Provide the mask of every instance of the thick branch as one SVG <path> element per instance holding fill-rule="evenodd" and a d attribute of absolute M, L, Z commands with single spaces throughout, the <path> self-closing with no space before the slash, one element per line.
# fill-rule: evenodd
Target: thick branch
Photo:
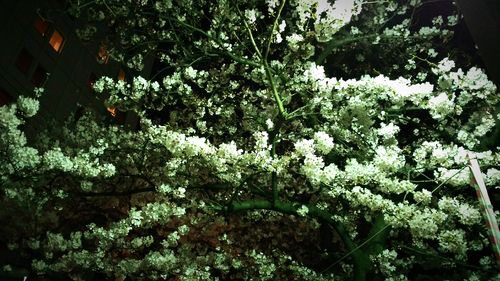
<path fill-rule="evenodd" d="M 104 196 L 102 197 L 109 196 L 127 196 L 140 193 L 151 192 L 155 191 L 155 189 L 151 187 L 152 188 L 149 188 L 135 189 L 122 192 L 116 192 L 112 191 L 106 192 L 81 192 L 75 193 L 76 195 L 90 197 L 99 197 Z"/>
<path fill-rule="evenodd" d="M 333 39 L 328 42 L 325 48 L 321 53 L 316 60 L 316 64 L 319 65 L 323 63 L 325 59 L 329 56 L 334 49 L 343 45 L 346 45 L 354 42 L 359 41 L 366 39 L 373 39 L 381 35 L 377 34 L 371 34 L 369 35 L 362 36 L 356 37 L 350 37 L 339 40 L 336 38 Z"/>
<path fill-rule="evenodd" d="M 370 263 L 368 255 L 362 251 L 352 240 L 342 224 L 333 220 L 330 213 L 317 207 L 312 205 L 308 205 L 278 201 L 274 202 L 267 200 L 256 199 L 254 200 L 249 200 L 236 202 L 232 202 L 227 208 L 227 211 L 234 212 L 253 210 L 261 209 L 268 210 L 272 210 L 286 214 L 300 215 L 296 211 L 302 206 L 306 206 L 308 209 L 308 216 L 319 219 L 333 226 L 336 231 L 341 238 L 348 251 L 352 253 L 354 268 L 354 280 L 359 281 L 366 280 L 366 275 L 370 267 Z"/>

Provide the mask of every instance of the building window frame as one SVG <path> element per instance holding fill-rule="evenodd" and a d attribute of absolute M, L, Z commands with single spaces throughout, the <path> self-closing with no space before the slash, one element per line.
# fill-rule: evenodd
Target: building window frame
<path fill-rule="evenodd" d="M 110 55 L 108 50 L 108 46 L 106 42 L 102 41 L 99 45 L 97 52 L 96 58 L 99 63 L 103 64 L 107 64 L 109 60 Z"/>
<path fill-rule="evenodd" d="M 64 36 L 59 30 L 54 28 L 49 38 L 49 40 L 48 42 L 52 49 L 54 51 L 57 53 L 61 53 L 64 48 L 65 40 Z"/>
<path fill-rule="evenodd" d="M 93 72 L 91 72 L 87 81 L 87 86 L 88 90 L 92 93 L 94 92 L 94 90 L 93 88 L 95 83 L 98 79 L 98 76 Z"/>
<path fill-rule="evenodd" d="M 121 67 L 118 72 L 117 78 L 118 80 L 123 81 L 125 82 L 126 80 L 126 74 L 125 72 Z"/>
<path fill-rule="evenodd" d="M 37 32 L 49 45 L 54 52 L 59 54 L 63 51 L 66 41 L 65 35 L 61 30 L 57 28 L 50 22 L 41 17 L 38 14 L 33 23 L 33 27 Z"/>
<path fill-rule="evenodd" d="M 43 86 L 46 82 L 48 78 L 48 73 L 44 67 L 40 64 L 38 64 L 35 69 L 32 75 L 31 76 L 31 82 L 33 86 L 38 87 L 43 87 Z"/>
<path fill-rule="evenodd" d="M 33 24 L 35 28 L 36 31 L 43 37 L 47 36 L 47 34 L 49 31 L 50 26 L 50 22 L 46 21 L 45 19 L 38 15 L 35 19 L 34 23 Z"/>
<path fill-rule="evenodd" d="M 16 67 L 24 76 L 29 77 L 32 68 L 34 64 L 34 56 L 27 49 L 23 47 L 16 57 L 15 63 Z"/>

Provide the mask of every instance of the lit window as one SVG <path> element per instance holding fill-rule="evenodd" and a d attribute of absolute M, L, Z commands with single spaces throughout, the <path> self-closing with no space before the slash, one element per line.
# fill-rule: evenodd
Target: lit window
<path fill-rule="evenodd" d="M 64 40 L 63 36 L 56 30 L 54 30 L 49 40 L 49 43 L 56 52 L 59 53 L 62 51 Z"/>
<path fill-rule="evenodd" d="M 28 75 L 28 73 L 30 69 L 33 62 L 33 57 L 27 50 L 23 48 L 19 54 L 16 60 L 16 63 L 15 63 L 20 72 L 24 74 L 24 75 Z"/>
<path fill-rule="evenodd" d="M 107 46 L 104 42 L 102 42 L 99 48 L 97 56 L 97 59 L 100 63 L 107 64 L 109 59 L 109 55 L 108 51 Z"/>
<path fill-rule="evenodd" d="M 32 84 L 36 87 L 42 87 L 44 84 L 47 78 L 47 71 L 40 65 L 38 65 L 34 72 L 31 80 Z"/>
<path fill-rule="evenodd" d="M 112 117 L 116 117 L 117 111 L 115 107 L 107 107 L 107 111 L 111 114 Z"/>
<path fill-rule="evenodd" d="M 118 75 L 118 80 L 125 81 L 126 75 L 124 71 L 122 70 L 124 69 L 120 69 Z"/>
<path fill-rule="evenodd" d="M 114 107 L 106 107 L 107 110 L 114 119 L 117 124 L 121 125 L 125 124 L 126 114 L 122 111 L 119 110 Z"/>
<path fill-rule="evenodd" d="M 43 36 L 46 36 L 49 27 L 49 23 L 40 17 L 37 17 L 35 20 L 34 25 L 35 29 Z"/>

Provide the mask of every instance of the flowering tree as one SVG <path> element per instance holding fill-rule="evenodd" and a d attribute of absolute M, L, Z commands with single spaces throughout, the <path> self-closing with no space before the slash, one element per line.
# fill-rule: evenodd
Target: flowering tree
<path fill-rule="evenodd" d="M 104 36 L 114 58 L 140 71 L 145 58 L 155 56 L 163 65 L 148 79 L 138 76 L 127 82 L 104 77 L 96 82 L 94 90 L 105 99 L 106 105 L 137 113 L 141 119 L 140 130 L 132 131 L 101 122 L 90 112 L 68 121 L 64 127 L 39 134 L 36 146 L 28 144 L 19 126 L 39 108 L 36 99 L 21 96 L 16 104 L 0 108 L 1 175 L 1 219 L 8 222 L 1 232 L 12 253 L 20 253 L 19 263 L 28 262 L 35 277 L 65 274 L 76 280 L 111 278 L 118 280 L 305 280 L 407 280 L 412 276 L 429 274 L 443 278 L 477 280 L 495 276 L 495 262 L 474 190 L 469 184 L 468 155 L 478 158 L 492 192 L 500 183 L 498 147 L 487 140 L 498 120 L 498 92 L 481 69 L 454 60 L 448 43 L 459 18 L 453 13 L 422 23 L 417 13 L 426 5 L 420 1 L 317 1 L 311 0 L 267 1 L 124 1 L 110 0 L 73 3 L 70 11 L 88 24 L 77 31 L 84 40 Z M 4 271 L 12 270 L 15 265 L 5 264 Z"/>

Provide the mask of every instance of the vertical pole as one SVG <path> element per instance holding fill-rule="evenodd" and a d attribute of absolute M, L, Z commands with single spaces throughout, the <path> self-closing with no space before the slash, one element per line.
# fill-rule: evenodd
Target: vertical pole
<path fill-rule="evenodd" d="M 490 239 L 497 263 L 497 266 L 500 267 L 500 233 L 494 210 L 487 191 L 477 159 L 475 157 L 472 153 L 469 153 L 470 168 L 472 173 L 471 181 L 471 185 L 476 189 L 477 196 L 480 203 L 483 209 L 483 212 L 488 230 L 490 233 Z"/>

